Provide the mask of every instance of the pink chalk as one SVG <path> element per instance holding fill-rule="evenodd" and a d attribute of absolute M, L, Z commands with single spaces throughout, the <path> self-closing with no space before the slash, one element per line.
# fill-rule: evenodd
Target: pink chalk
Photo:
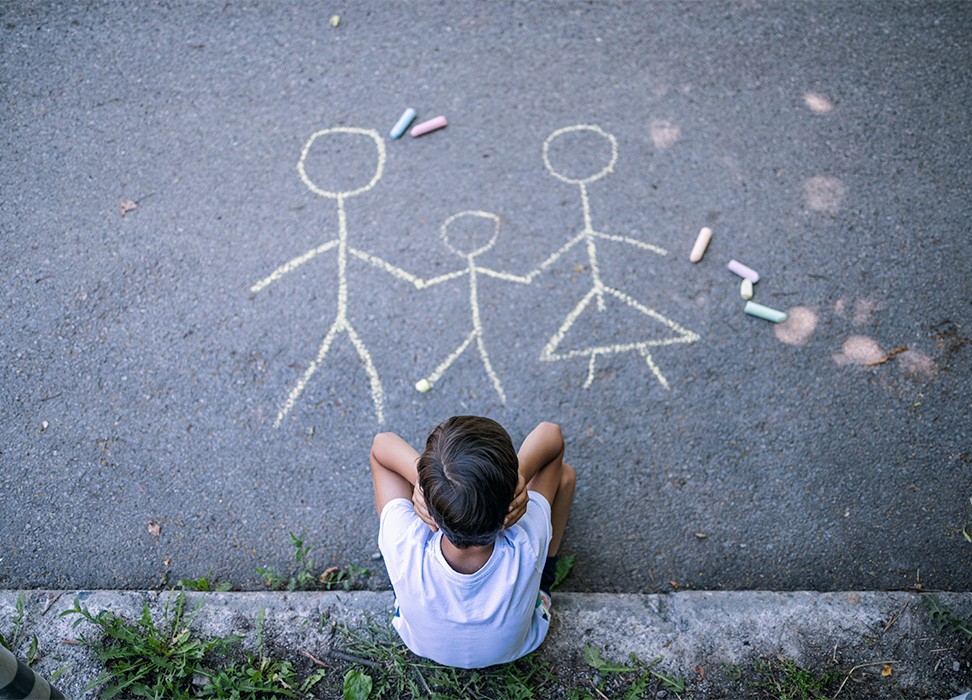
<path fill-rule="evenodd" d="M 733 259 L 727 265 L 728 269 L 737 275 L 754 283 L 758 282 L 759 278 L 759 274 L 752 269 Z"/>
<path fill-rule="evenodd" d="M 447 126 L 448 122 L 444 116 L 439 116 L 421 123 L 415 126 L 410 132 L 412 137 L 416 137 Z"/>

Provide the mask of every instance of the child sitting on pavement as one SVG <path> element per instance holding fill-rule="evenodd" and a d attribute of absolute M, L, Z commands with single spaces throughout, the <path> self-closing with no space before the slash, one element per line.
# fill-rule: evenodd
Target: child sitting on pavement
<path fill-rule="evenodd" d="M 393 432 L 376 435 L 370 453 L 376 508 L 380 517 L 379 544 L 396 597 L 393 625 L 412 652 L 447 666 L 478 668 L 513 661 L 535 650 L 542 642 L 549 627 L 550 591 L 558 552 L 572 503 L 576 477 L 573 468 L 563 462 L 564 442 L 559 426 L 542 422 L 526 437 L 517 453 L 507 432 L 496 422 L 483 417 L 455 416 L 433 430 L 421 455 Z"/>

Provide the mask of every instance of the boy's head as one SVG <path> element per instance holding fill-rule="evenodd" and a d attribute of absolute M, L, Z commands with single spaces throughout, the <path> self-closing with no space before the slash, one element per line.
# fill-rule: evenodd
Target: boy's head
<path fill-rule="evenodd" d="M 492 543 L 501 529 L 518 482 L 518 458 L 508 433 L 496 422 L 486 418 L 471 416 L 455 416 L 435 428 L 428 438 L 425 451 L 421 454 L 418 464 L 418 476 L 428 510 L 438 526 L 454 545 L 461 548 Z"/>

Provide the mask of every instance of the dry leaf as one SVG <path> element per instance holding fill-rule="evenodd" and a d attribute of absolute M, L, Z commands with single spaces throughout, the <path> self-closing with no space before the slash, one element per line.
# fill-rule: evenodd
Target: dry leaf
<path fill-rule="evenodd" d="M 884 665 L 881 673 L 883 677 L 890 677 L 893 673 L 893 668 L 889 665 Z"/>
<path fill-rule="evenodd" d="M 161 530 L 161 524 L 155 521 L 149 521 L 147 525 L 148 527 L 148 531 L 152 536 L 159 537 Z"/>
<path fill-rule="evenodd" d="M 138 204 L 134 201 L 130 200 L 123 200 L 119 206 L 120 215 L 125 216 L 129 212 L 134 210 L 138 208 Z"/>

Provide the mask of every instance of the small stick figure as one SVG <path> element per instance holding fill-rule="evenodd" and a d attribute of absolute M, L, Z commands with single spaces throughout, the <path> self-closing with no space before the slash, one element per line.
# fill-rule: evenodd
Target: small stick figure
<path fill-rule="evenodd" d="M 427 392 L 452 364 L 468 347 L 475 340 L 484 367 L 502 403 L 507 402 L 501 383 L 490 362 L 483 335 L 478 297 L 478 282 L 477 275 L 481 274 L 500 279 L 529 285 L 531 279 L 526 276 L 518 276 L 479 266 L 474 260 L 477 256 L 489 250 L 495 243 L 499 233 L 500 220 L 496 214 L 482 211 L 465 211 L 449 217 L 442 226 L 441 233 L 445 245 L 458 256 L 466 260 L 466 268 L 418 283 L 420 289 L 456 279 L 464 275 L 469 275 L 469 301 L 473 328 L 460 345 L 427 377 L 419 380 L 415 386 L 419 392 Z M 463 250 L 449 234 L 449 228 L 459 220 L 467 218 L 478 218 L 493 222 L 492 236 L 485 244 L 469 251 Z"/>

